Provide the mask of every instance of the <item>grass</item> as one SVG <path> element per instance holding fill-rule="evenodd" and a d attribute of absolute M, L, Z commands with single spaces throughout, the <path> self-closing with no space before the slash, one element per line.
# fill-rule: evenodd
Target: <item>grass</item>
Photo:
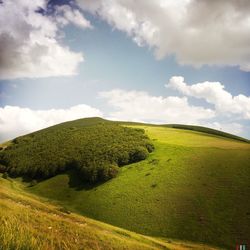
<path fill-rule="evenodd" d="M 169 127 L 178 129 L 182 129 L 195 131 L 204 133 L 212 135 L 214 135 L 227 138 L 236 140 L 240 141 L 247 142 L 249 143 L 250 141 L 247 139 L 234 135 L 221 131 L 210 128 L 199 126 L 190 125 L 176 124 L 167 124 L 166 127 Z"/>
<path fill-rule="evenodd" d="M 88 249 L 159 249 L 163 248 L 182 249 L 193 247 L 199 249 L 209 249 L 207 245 L 214 245 L 229 249 L 235 248 L 236 244 L 249 244 L 250 226 L 250 205 L 248 201 L 250 194 L 250 146 L 249 141 L 226 133 L 197 126 L 167 125 L 160 126 L 156 125 L 116 122 L 128 127 L 144 129 L 154 145 L 155 149 L 146 160 L 122 167 L 116 177 L 104 183 L 97 183 L 93 184 L 83 181 L 76 168 L 65 171 L 64 169 L 54 177 L 35 183 L 26 183 L 16 179 L 0 180 L 0 215 L 1 219 L 0 234 L 0 245 L 5 249 L 73 249 L 72 247 Z M 43 141 L 52 138 L 61 141 L 56 146 L 51 142 L 62 158 L 71 157 L 71 151 L 75 148 L 81 149 L 85 139 L 80 142 L 78 136 L 70 136 L 82 130 L 82 139 L 86 137 L 86 132 L 96 125 L 106 131 L 107 127 L 113 128 L 112 122 L 97 118 L 93 118 L 64 123 L 17 139 L 4 145 L 2 155 L 6 151 L 11 154 L 11 148 L 15 149 L 21 141 L 29 150 L 16 156 L 25 158 L 22 170 L 35 163 L 30 156 L 34 145 L 39 148 L 41 143 L 30 143 L 35 138 L 39 138 Z M 88 137 L 88 145 L 93 148 L 100 148 L 98 142 L 99 133 L 93 132 L 95 139 L 92 145 L 92 139 Z M 44 150 L 42 160 L 55 160 L 54 153 Z M 87 218 L 80 215 L 108 223 L 128 230 L 113 227 Z M 118 156 L 120 151 L 118 143 L 112 146 Z M 108 134 L 109 142 L 114 130 L 110 128 Z M 188 241 L 199 242 L 206 245 L 194 245 Z M 17 159 L 15 169 L 20 169 L 20 163 Z M 47 243 L 43 240 L 45 235 L 49 237 Z M 95 154 L 97 150 L 90 150 L 91 154 Z M 50 203 L 44 203 L 44 198 L 48 199 Z M 86 156 L 86 151 L 82 150 L 82 154 Z M 58 162 L 52 166 L 58 168 Z M 81 223 L 87 223 L 82 229 Z M 184 242 L 175 241 L 171 239 L 177 239 Z M 38 200 L 36 196 L 43 197 Z M 145 235 L 149 235 L 157 238 L 153 238 Z M 169 242 L 164 238 L 170 238 Z"/>
<path fill-rule="evenodd" d="M 56 249 L 61 250 L 98 249 L 121 249 L 144 250 L 173 249 L 182 250 L 191 248 L 196 249 L 217 249 L 208 246 L 173 240 L 158 239 L 141 235 L 84 217 L 76 214 L 70 213 L 61 207 L 56 206 L 49 203 L 30 194 L 24 193 L 23 186 L 18 182 L 10 179 L 6 180 L 0 177 L 0 250 L 51 250 Z"/>
<path fill-rule="evenodd" d="M 73 172 L 62 174 L 42 182 L 25 190 L 46 197 L 64 206 L 70 210 L 92 218 L 140 233 L 157 237 L 165 237 L 198 242 L 215 245 L 231 249 L 238 243 L 249 242 L 250 228 L 250 205 L 248 201 L 250 194 L 250 144 L 229 138 L 197 131 L 169 128 L 161 126 L 139 125 L 129 125 L 135 127 L 144 128 L 147 134 L 154 143 L 155 151 L 144 161 L 123 167 L 117 177 L 101 185 L 79 185 L 78 176 Z"/>
<path fill-rule="evenodd" d="M 190 125 L 180 124 L 165 124 L 159 125 L 142 123 L 138 122 L 126 122 L 121 121 L 117 122 L 117 123 L 130 126 L 138 125 L 139 126 L 145 126 L 143 125 L 158 127 L 164 127 L 177 129 L 186 130 L 190 130 L 196 132 L 200 132 L 205 134 L 214 135 L 220 137 L 222 137 L 240 141 L 250 143 L 250 140 L 249 140 L 245 138 L 228 133 L 227 133 L 223 131 L 210 128 L 201 126 Z"/>

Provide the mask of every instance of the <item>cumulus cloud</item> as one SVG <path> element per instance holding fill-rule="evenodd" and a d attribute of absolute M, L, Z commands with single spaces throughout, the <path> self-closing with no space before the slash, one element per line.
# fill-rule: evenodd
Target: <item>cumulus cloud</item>
<path fill-rule="evenodd" d="M 245 134 L 246 127 L 241 119 L 250 119 L 248 116 L 249 103 L 249 97 L 233 97 L 230 93 L 226 92 L 221 84 L 208 83 L 208 82 L 191 85 L 187 85 L 184 81 L 183 77 L 172 77 L 167 86 L 176 89 L 185 95 L 184 97 L 176 96 L 154 96 L 142 91 L 131 91 L 116 89 L 100 92 L 99 97 L 103 99 L 110 107 L 112 111 L 105 112 L 83 104 L 66 109 L 35 110 L 13 106 L 6 106 L 0 109 L 0 142 L 9 139 L 66 121 L 80 118 L 98 116 L 108 118 L 106 119 L 144 122 L 160 124 L 174 123 L 199 125 L 213 128 L 235 134 L 241 135 Z M 189 96 L 201 98 L 214 105 L 214 108 L 209 108 L 203 104 L 199 106 L 191 104 L 188 98 Z M 238 106 L 232 112 L 230 107 L 235 105 Z M 231 114 L 231 116 L 225 116 L 225 114 Z M 246 102 L 245 98 L 248 98 Z"/>
<path fill-rule="evenodd" d="M 55 13 L 48 14 L 47 0 L 36 0 L 32 1 L 22 0 L 4 0 L 0 2 L 0 79 L 11 79 L 29 77 L 36 77 L 65 76 L 76 74 L 79 63 L 83 61 L 83 57 L 82 53 L 77 53 L 72 51 L 60 41 L 60 28 L 70 23 L 80 26 L 82 28 L 90 28 L 91 25 L 78 10 L 74 10 L 71 6 L 64 6 L 58 7 Z"/>
<path fill-rule="evenodd" d="M 153 49 L 157 58 L 162 58 L 167 55 L 173 54 L 181 64 L 190 64 L 198 67 L 205 64 L 210 65 L 224 65 L 239 66 L 241 70 L 250 71 L 250 4 L 249 0 L 218 0 L 214 1 L 208 0 L 139 0 L 77 0 L 78 4 L 83 9 L 98 16 L 109 23 L 112 27 L 125 32 L 140 46 L 146 45 Z"/>
<path fill-rule="evenodd" d="M 166 87 L 178 90 L 178 91 L 187 96 L 191 96 L 197 98 L 203 99 L 214 106 L 216 111 L 221 114 L 229 116 L 230 115 L 238 115 L 238 119 L 239 118 L 250 120 L 250 97 L 241 94 L 236 96 L 232 96 L 232 94 L 226 91 L 224 85 L 219 82 L 208 82 L 208 81 L 191 85 L 184 82 L 184 78 L 180 76 L 173 76 L 169 81 Z"/>
<path fill-rule="evenodd" d="M 241 95 L 233 97 L 230 93 L 224 90 L 224 86 L 220 83 L 205 82 L 192 85 L 187 85 L 184 81 L 184 77 L 171 77 L 169 82 L 166 86 L 177 90 L 184 94 L 184 97 L 176 96 L 168 96 L 164 97 L 160 96 L 154 96 L 142 91 L 128 91 L 119 89 L 115 89 L 110 91 L 99 92 L 99 96 L 105 99 L 113 110 L 112 112 L 108 112 L 106 115 L 108 119 L 144 122 L 160 124 L 166 124 L 173 123 L 198 125 L 212 128 L 234 134 L 246 136 L 246 126 L 242 122 L 244 119 L 249 120 L 249 97 Z M 190 103 L 188 97 L 190 96 L 205 99 L 208 103 L 213 104 L 213 108 L 206 107 L 207 105 L 202 104 L 197 106 Z"/>
<path fill-rule="evenodd" d="M 44 128 L 63 122 L 76 119 L 87 117 L 93 117 L 97 116 L 100 117 L 102 116 L 102 112 L 95 108 L 91 107 L 87 105 L 82 104 L 66 109 L 61 109 L 39 110 L 34 110 L 27 108 L 23 108 L 16 106 L 6 106 L 0 109 L 0 140 L 1 142 L 12 138 Z"/>
<path fill-rule="evenodd" d="M 109 113 L 109 117 L 112 119 L 118 120 L 139 121 L 155 123 L 174 123 L 197 124 L 201 121 L 213 118 L 215 116 L 215 112 L 213 110 L 195 106 L 190 105 L 186 97 L 181 97 L 171 96 L 167 97 L 157 96 L 152 96 L 145 92 L 139 91 L 128 91 L 116 89 L 117 90 L 106 91 L 100 93 L 100 97 L 105 98 L 108 102 L 116 111 Z"/>
<path fill-rule="evenodd" d="M 62 25 L 64 26 L 70 23 L 71 23 L 82 28 L 92 28 L 92 26 L 90 22 L 85 18 L 79 10 L 75 9 L 68 5 L 60 5 L 62 6 L 57 6 L 55 7 L 56 11 L 56 21 Z"/>

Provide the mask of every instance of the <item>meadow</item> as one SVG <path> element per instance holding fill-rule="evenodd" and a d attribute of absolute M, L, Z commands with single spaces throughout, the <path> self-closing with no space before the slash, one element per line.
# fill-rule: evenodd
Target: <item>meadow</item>
<path fill-rule="evenodd" d="M 9 179 L 2 178 L 0 173 L 0 250 L 109 250 L 113 249 L 122 250 L 130 249 L 137 250 L 153 250 L 168 249 L 187 250 L 191 248 L 200 250 L 205 248 L 209 250 L 214 250 L 218 249 L 209 246 L 174 240 L 166 240 L 145 236 L 78 215 L 70 212 L 62 207 L 54 205 L 36 196 L 26 193 L 23 189 L 23 183 Z"/>
<path fill-rule="evenodd" d="M 250 145 L 239 141 L 194 131 L 185 130 L 154 126 L 138 125 L 134 127 L 143 128 L 154 144 L 155 150 L 146 160 L 123 167 L 117 177 L 101 185 L 80 185 L 77 175 L 73 172 L 66 173 L 47 180 L 29 189 L 33 193 L 44 196 L 52 200 L 56 200 L 71 210 L 86 216 L 93 218 L 140 233 L 160 237 L 166 237 L 201 242 L 228 248 L 234 247 L 236 243 L 249 241 L 250 231 L 250 205 L 247 201 L 250 193 L 249 179 L 250 175 Z"/>
<path fill-rule="evenodd" d="M 43 197 L 50 205 L 63 207 L 65 211 L 80 215 L 110 224 L 136 233 L 159 240 L 168 249 L 179 249 L 180 245 L 171 245 L 174 241 L 196 242 L 195 249 L 210 249 L 207 245 L 228 249 L 235 248 L 236 244 L 248 243 L 250 232 L 250 205 L 248 201 L 250 193 L 250 144 L 240 138 L 206 129 L 207 133 L 196 131 L 194 127 L 186 129 L 178 127 L 131 123 L 118 122 L 120 132 L 125 128 L 138 135 L 145 148 L 150 144 L 154 150 L 143 159 L 137 162 L 121 166 L 115 178 L 100 182 L 83 181 L 76 168 L 67 169 L 50 178 L 38 180 L 38 183 L 33 184 L 25 178 L 20 182 L 20 178 L 10 179 L 12 187 L 18 186 L 18 192 L 22 192 L 33 197 Z M 60 130 L 64 130 L 75 127 L 91 126 L 104 121 L 98 119 L 84 119 L 58 125 L 50 128 L 50 132 L 56 133 Z M 109 120 L 99 126 L 113 126 Z M 105 238 L 101 242 L 109 244 L 109 239 Z M 136 249 L 138 248 L 127 246 L 123 249 Z M 113 244 L 120 250 L 119 242 Z M 157 249 L 162 249 L 158 246 L 153 246 Z M 4 203 L 3 207 L 9 207 Z M 43 223 L 41 219 L 38 225 Z"/>

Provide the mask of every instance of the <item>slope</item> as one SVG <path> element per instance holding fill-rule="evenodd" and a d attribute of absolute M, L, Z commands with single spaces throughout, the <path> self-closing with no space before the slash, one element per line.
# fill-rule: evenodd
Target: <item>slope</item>
<path fill-rule="evenodd" d="M 237 243 L 249 242 L 250 228 L 250 205 L 247 201 L 250 194 L 249 180 L 250 176 L 250 144 L 214 135 L 194 131 L 170 128 L 162 126 L 140 125 L 129 125 L 138 128 L 143 128 L 150 139 L 154 142 L 155 150 L 146 160 L 123 167 L 117 177 L 105 183 L 98 185 L 81 185 L 77 176 L 73 171 L 51 178 L 27 189 L 34 193 L 56 200 L 71 210 L 102 221 L 140 233 L 160 237 L 166 237 L 201 242 L 233 249 Z"/>
<path fill-rule="evenodd" d="M 20 183 L 12 180 L 0 178 L 0 249 L 3 250 L 47 250 L 51 250 L 55 249 L 59 250 L 102 249 L 122 249 L 145 250 L 168 249 L 176 249 L 183 250 L 192 248 L 195 249 L 205 249 L 215 250 L 215 248 L 186 242 L 170 241 L 166 241 L 141 235 L 74 214 L 61 207 L 56 206 L 34 196 L 24 192 L 23 187 Z"/>

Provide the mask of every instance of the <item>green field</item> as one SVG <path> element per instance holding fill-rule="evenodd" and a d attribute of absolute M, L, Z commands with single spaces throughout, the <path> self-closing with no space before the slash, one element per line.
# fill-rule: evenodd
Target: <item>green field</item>
<path fill-rule="evenodd" d="M 124 166 L 117 177 L 101 185 L 91 186 L 81 184 L 77 176 L 72 172 L 60 175 L 40 183 L 34 187 L 28 189 L 29 191 L 58 201 L 72 211 L 124 228 L 148 235 L 181 239 L 207 243 L 228 248 L 234 247 L 236 243 L 249 240 L 250 230 L 250 203 L 245 201 L 249 200 L 250 188 L 249 184 L 250 174 L 250 145 L 239 141 L 199 132 L 162 127 L 137 125 L 145 129 L 146 133 L 154 142 L 155 150 L 147 160 L 134 164 Z"/>
<path fill-rule="evenodd" d="M 195 249 L 200 250 L 204 249 L 213 250 L 218 250 L 218 248 L 210 247 L 207 245 L 197 244 L 175 240 L 154 238 L 142 235 L 87 218 L 76 214 L 70 213 L 65 208 L 53 205 L 33 195 L 28 194 L 24 190 L 23 183 L 10 179 L 6 180 L 2 178 L 0 173 L 0 250 L 112 250 L 159 250 L 163 249 L 182 250 Z"/>
<path fill-rule="evenodd" d="M 250 228 L 250 202 L 248 202 L 250 195 L 250 144 L 236 137 L 216 131 L 202 128 L 206 133 L 195 131 L 195 127 L 174 128 L 170 126 L 160 126 L 145 124 L 119 123 L 125 126 L 144 129 L 146 134 L 154 145 L 155 149 L 145 160 L 121 167 L 117 176 L 105 182 L 92 184 L 83 181 L 76 169 L 70 169 L 51 178 L 42 181 L 31 187 L 26 183 L 20 183 L 23 192 L 28 192 L 34 195 L 46 198 L 50 201 L 76 213 L 138 233 L 155 237 L 175 239 L 206 244 L 233 250 L 237 244 L 249 242 Z M 52 127 L 53 131 L 74 127 L 89 125 L 96 123 L 95 119 L 84 119 L 66 123 Z M 171 249 L 178 249 L 177 246 Z"/>

